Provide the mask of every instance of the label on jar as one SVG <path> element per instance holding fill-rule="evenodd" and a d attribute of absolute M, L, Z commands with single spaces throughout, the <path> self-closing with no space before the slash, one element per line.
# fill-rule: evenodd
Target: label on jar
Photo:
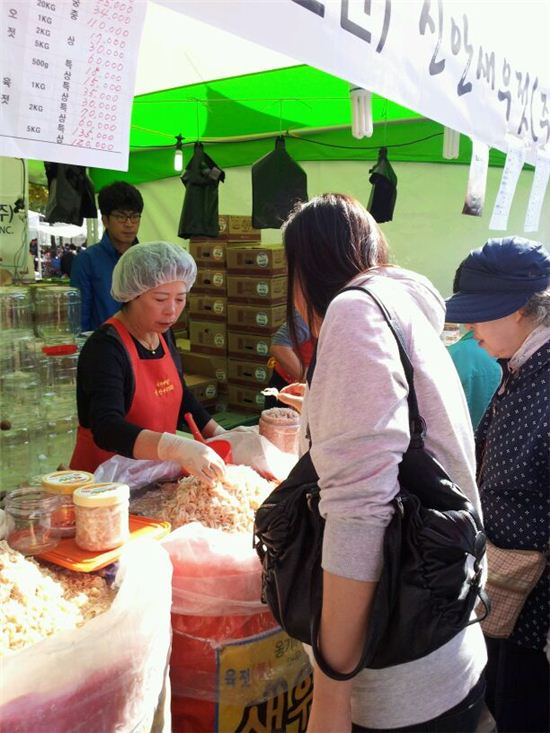
<path fill-rule="evenodd" d="M 216 387 L 210 384 L 206 387 L 205 392 L 205 396 L 210 399 L 216 396 Z"/>
<path fill-rule="evenodd" d="M 79 506 L 92 507 L 107 506 L 115 504 L 128 499 L 129 497 L 129 487 L 125 484 L 112 482 L 94 484 L 76 489 L 73 495 L 74 503 Z"/>
<path fill-rule="evenodd" d="M 213 311 L 218 314 L 223 314 L 224 309 L 224 305 L 223 301 L 215 301 L 213 305 Z"/>
<path fill-rule="evenodd" d="M 214 337 L 214 343 L 215 345 L 220 347 L 225 345 L 225 339 L 223 334 L 216 334 Z"/>
<path fill-rule="evenodd" d="M 264 397 L 261 393 L 261 392 L 256 394 L 255 400 L 257 404 L 263 406 L 264 404 Z"/>
<path fill-rule="evenodd" d="M 224 275 L 221 273 L 215 273 L 213 276 L 212 281 L 215 286 L 222 286 L 224 282 Z"/>
<path fill-rule="evenodd" d="M 65 485 L 68 484 L 73 484 L 92 481 L 93 475 L 90 473 L 82 471 L 62 471 L 60 472 L 54 472 L 43 477 L 42 481 L 46 483 Z"/>
<path fill-rule="evenodd" d="M 222 382 L 226 381 L 226 374 L 225 370 L 221 369 L 217 369 L 215 375 L 218 381 Z"/>
<path fill-rule="evenodd" d="M 256 289 L 257 294 L 261 296 L 267 296 L 269 293 L 269 284 L 266 282 L 261 282 L 257 284 Z"/>
<path fill-rule="evenodd" d="M 212 251 L 212 255 L 213 259 L 215 259 L 219 260 L 223 259 L 224 253 L 223 249 L 220 247 L 214 247 Z"/>
<path fill-rule="evenodd" d="M 268 325 L 269 321 L 269 316 L 265 313 L 260 312 L 256 314 L 256 321 L 257 325 L 264 326 Z"/>
<path fill-rule="evenodd" d="M 256 259 L 256 264 L 260 267 L 267 267 L 269 263 L 269 258 L 267 253 L 263 252 L 257 254 Z"/>
<path fill-rule="evenodd" d="M 256 350 L 258 354 L 265 355 L 267 355 L 269 350 L 268 344 L 264 342 L 258 342 L 256 346 Z"/>
<path fill-rule="evenodd" d="M 257 381 L 263 382 L 265 381 L 267 377 L 267 373 L 265 368 L 260 367 L 255 369 L 255 377 Z"/>

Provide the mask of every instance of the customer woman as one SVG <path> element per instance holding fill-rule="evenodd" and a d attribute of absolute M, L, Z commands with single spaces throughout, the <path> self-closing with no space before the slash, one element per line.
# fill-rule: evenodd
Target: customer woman
<path fill-rule="evenodd" d="M 72 468 L 93 471 L 103 462 L 115 454 L 137 459 L 174 460 L 186 471 L 210 484 L 223 473 L 223 461 L 213 450 L 201 443 L 175 435 L 176 429 L 185 427 L 184 414 L 190 411 L 204 436 L 209 437 L 224 431 L 209 415 L 186 387 L 181 364 L 170 329 L 179 317 L 185 305 L 187 294 L 196 279 L 196 265 L 191 256 L 178 245 L 165 242 L 155 242 L 132 247 L 125 252 L 114 267 L 111 296 L 122 304 L 120 310 L 92 334 L 84 346 L 79 359 L 77 377 L 77 402 L 79 421 L 76 446 L 70 464 Z"/>
<path fill-rule="evenodd" d="M 288 314 L 296 306 L 317 342 L 316 362 L 310 388 L 305 391 L 302 413 L 302 450 L 309 448 L 306 433 L 311 437 L 311 455 L 321 490 L 320 512 L 326 519 L 322 557 L 323 575 L 323 603 L 319 642 L 326 661 L 336 670 L 349 673 L 359 661 L 369 618 L 369 610 L 381 570 L 384 533 L 392 515 L 392 500 L 398 492 L 398 465 L 409 444 L 407 383 L 394 338 L 376 304 L 362 291 L 339 292 L 347 286 L 366 283 L 397 316 L 415 371 L 415 384 L 420 411 L 426 422 L 425 444 L 479 510 L 479 498 L 476 490 L 474 444 L 470 420 L 460 382 L 440 337 L 444 322 L 444 302 L 426 278 L 389 264 L 387 242 L 375 221 L 357 200 L 338 194 L 325 194 L 296 209 L 283 228 L 288 267 L 289 289 Z M 365 669 L 348 683 L 327 678 L 315 667 L 313 700 L 308 733 L 344 732 L 353 730 L 475 731 L 483 699 L 486 655 L 481 629 L 473 624 L 425 658 L 384 669 Z"/>
<path fill-rule="evenodd" d="M 549 552 L 550 471 L 550 254 L 541 244 L 518 237 L 489 240 L 482 248 L 472 251 L 457 271 L 453 296 L 447 301 L 447 320 L 466 324 L 476 340 L 490 355 L 499 359 L 504 369 L 504 377 L 477 430 L 478 479 L 488 538 L 498 547 L 507 550 L 535 550 Z M 527 598 L 508 638 L 487 638 L 489 658 L 487 669 L 487 704 L 496 721 L 499 733 L 550 730 L 550 668 L 544 651 L 549 628 L 549 596 L 550 574 L 547 567 Z M 507 557 L 507 567 L 514 567 L 513 551 Z M 489 579 L 491 575 L 491 557 L 489 553 Z"/>

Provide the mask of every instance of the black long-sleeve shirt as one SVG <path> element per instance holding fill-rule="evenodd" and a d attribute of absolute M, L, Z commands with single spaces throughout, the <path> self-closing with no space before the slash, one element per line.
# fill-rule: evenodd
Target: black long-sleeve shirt
<path fill-rule="evenodd" d="M 91 429 L 95 443 L 102 449 L 112 451 L 127 457 L 133 457 L 133 447 L 138 434 L 148 426 L 134 424 L 125 420 L 132 402 L 135 386 L 131 362 L 116 330 L 108 324 L 102 326 L 92 334 L 83 347 L 78 361 L 77 382 L 77 405 L 79 422 L 82 427 Z M 211 418 L 209 414 L 186 387 L 181 359 L 170 331 L 164 337 L 181 379 L 184 391 L 178 417 L 177 429 L 185 428 L 184 412 L 191 412 L 201 431 Z M 134 339 L 140 360 L 159 359 L 165 354 L 162 345 L 153 354 Z"/>

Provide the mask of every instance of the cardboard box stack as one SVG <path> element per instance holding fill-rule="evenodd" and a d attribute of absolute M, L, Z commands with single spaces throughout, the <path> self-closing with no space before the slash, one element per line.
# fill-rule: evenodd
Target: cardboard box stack
<path fill-rule="evenodd" d="M 272 337 L 286 318 L 286 294 L 287 288 L 286 261 L 282 244 L 268 245 L 244 243 L 240 246 L 234 246 L 227 250 L 227 332 L 228 354 L 228 404 L 232 408 L 257 412 L 263 410 L 264 398 L 261 392 L 270 380 L 271 371 L 268 367 L 269 352 Z"/>
<path fill-rule="evenodd" d="M 228 282 L 227 262 L 228 254 L 233 248 L 260 244 L 261 231 L 253 229 L 250 216 L 220 215 L 220 235 L 217 239 L 195 238 L 190 239 L 190 252 L 196 261 L 198 270 L 196 282 L 188 297 L 187 311 L 189 320 L 188 331 L 190 351 L 182 351 L 183 366 L 187 384 L 191 383 L 188 375 L 202 377 L 199 382 L 193 381 L 193 391 L 202 403 L 216 411 L 225 411 L 228 406 Z"/>

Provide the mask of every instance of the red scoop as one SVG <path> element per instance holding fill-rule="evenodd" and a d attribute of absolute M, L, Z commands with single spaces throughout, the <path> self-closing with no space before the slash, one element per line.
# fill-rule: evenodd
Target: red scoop
<path fill-rule="evenodd" d="M 231 443 L 226 440 L 216 440 L 207 442 L 202 435 L 191 413 L 187 412 L 184 417 L 191 432 L 195 440 L 208 445 L 213 450 L 223 459 L 225 463 L 232 463 L 233 459 L 232 458 Z"/>

